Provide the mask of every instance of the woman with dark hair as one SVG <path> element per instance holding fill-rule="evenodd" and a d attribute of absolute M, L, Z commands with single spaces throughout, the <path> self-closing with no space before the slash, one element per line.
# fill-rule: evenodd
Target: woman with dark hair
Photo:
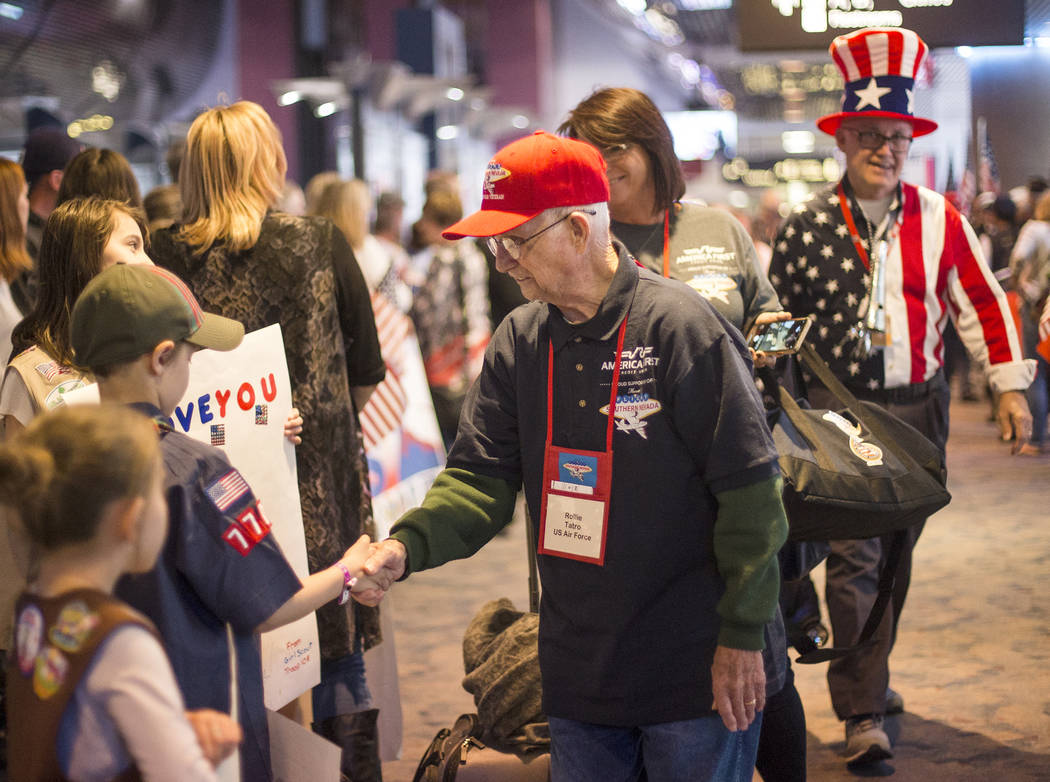
<path fill-rule="evenodd" d="M 604 88 L 592 94 L 575 107 L 558 130 L 562 134 L 588 141 L 601 151 L 606 161 L 610 192 L 611 231 L 639 261 L 657 273 L 686 282 L 712 303 L 716 309 L 745 334 L 755 324 L 788 318 L 781 312 L 773 288 L 761 273 L 754 247 L 744 228 L 726 211 L 683 200 L 685 184 L 670 131 L 659 110 L 646 94 L 631 88 Z"/>
<path fill-rule="evenodd" d="M 11 331 L 23 316 L 12 296 L 10 283 L 22 273 L 32 268 L 33 264 L 26 248 L 26 230 L 29 213 L 28 189 L 21 165 L 0 157 L 0 359 L 6 359 L 11 352 Z"/>
<path fill-rule="evenodd" d="M 610 192 L 611 231 L 639 261 L 654 271 L 689 284 L 735 327 L 746 333 L 753 325 L 790 318 L 790 313 L 782 312 L 771 284 L 762 274 L 754 247 L 744 228 L 730 214 L 722 210 L 682 201 L 686 187 L 668 126 L 650 97 L 631 88 L 604 88 L 592 94 L 571 110 L 558 132 L 591 143 L 599 149 L 606 161 Z M 767 698 L 756 767 L 766 782 L 795 782 L 806 777 L 806 737 L 804 712 L 788 662 L 783 620 L 780 612 L 766 628 L 766 649 L 763 655 L 767 681 Z M 756 364 L 766 363 L 764 355 L 758 354 Z"/>
<path fill-rule="evenodd" d="M 203 111 L 190 127 L 179 179 L 183 205 L 182 222 L 157 232 L 151 247 L 154 258 L 184 279 L 204 308 L 242 322 L 249 331 L 279 322 L 282 330 L 294 402 L 306 420 L 296 458 L 310 572 L 325 569 L 364 533 L 375 537 L 367 465 L 358 414 L 385 373 L 368 289 L 348 241 L 328 218 L 298 217 L 273 211 L 284 184 L 287 165 L 279 131 L 262 107 L 255 103 L 244 101 Z M 378 610 L 354 603 L 352 607 L 332 604 L 317 610 L 322 681 L 313 691 L 314 728 L 343 748 L 343 772 L 356 782 L 380 780 L 376 716 L 365 679 L 363 651 L 379 642 Z M 261 782 L 271 777 L 266 769 L 245 770 L 243 778 Z"/>
<path fill-rule="evenodd" d="M 73 199 L 58 206 L 49 218 L 43 233 L 37 265 L 39 285 L 35 307 L 15 328 L 12 335 L 13 351 L 0 390 L 0 412 L 7 437 L 41 412 L 60 405 L 64 394 L 91 381 L 76 369 L 69 331 L 69 318 L 75 301 L 87 283 L 102 270 L 117 263 L 152 263 L 144 250 L 147 233 L 143 212 L 122 202 L 93 197 Z"/>
<path fill-rule="evenodd" d="M 137 180 L 129 163 L 123 155 L 112 150 L 100 148 L 87 148 L 78 153 L 66 166 L 58 193 L 56 205 L 75 198 L 95 196 L 124 202 L 134 207 L 142 208 L 142 200 Z"/>

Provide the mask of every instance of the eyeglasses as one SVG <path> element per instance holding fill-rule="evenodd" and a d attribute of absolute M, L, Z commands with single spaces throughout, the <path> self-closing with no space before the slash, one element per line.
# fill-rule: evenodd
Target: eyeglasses
<path fill-rule="evenodd" d="M 500 247 L 513 259 L 519 260 L 522 253 L 522 247 L 527 243 L 570 217 L 579 211 L 592 216 L 598 213 L 593 210 L 575 210 L 565 215 L 544 228 L 523 239 L 510 236 L 495 236 L 487 238 L 487 245 L 493 256 L 497 255 Z"/>
<path fill-rule="evenodd" d="M 622 143 L 598 148 L 601 154 L 607 162 L 618 158 L 627 152 L 631 145 L 628 143 Z"/>
<path fill-rule="evenodd" d="M 905 152 L 914 138 L 900 134 L 887 136 L 875 131 L 862 131 L 847 127 L 842 128 L 856 134 L 861 147 L 866 149 L 875 150 L 880 149 L 884 144 L 888 144 L 891 150 L 898 152 Z"/>

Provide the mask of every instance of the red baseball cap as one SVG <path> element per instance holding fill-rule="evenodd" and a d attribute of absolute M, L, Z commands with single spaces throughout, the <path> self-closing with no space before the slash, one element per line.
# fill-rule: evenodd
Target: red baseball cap
<path fill-rule="evenodd" d="M 609 201 L 609 187 L 605 172 L 605 162 L 598 149 L 585 142 L 537 131 L 531 135 L 515 141 L 498 151 L 487 166 L 481 209 L 450 226 L 441 234 L 447 239 L 494 236 L 512 230 L 552 207 L 585 205 Z"/>

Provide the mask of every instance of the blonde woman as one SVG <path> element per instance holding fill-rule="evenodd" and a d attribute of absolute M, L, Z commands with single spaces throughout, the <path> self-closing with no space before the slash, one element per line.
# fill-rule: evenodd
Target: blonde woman
<path fill-rule="evenodd" d="M 182 222 L 156 233 L 152 246 L 155 261 L 182 276 L 205 309 L 243 322 L 249 332 L 279 322 L 283 333 L 294 403 L 305 419 L 297 464 L 310 571 L 323 570 L 364 533 L 374 536 L 367 470 L 357 413 L 385 374 L 367 287 L 348 242 L 330 220 L 295 216 L 272 211 L 285 183 L 286 161 L 278 129 L 259 104 L 243 101 L 206 110 L 191 124 L 180 174 Z M 377 715 L 365 684 L 362 652 L 379 640 L 378 616 L 373 609 L 355 604 L 351 610 L 332 604 L 318 611 L 323 680 L 314 693 L 314 717 L 317 730 L 343 746 L 343 771 L 356 782 L 380 778 L 375 725 Z"/>

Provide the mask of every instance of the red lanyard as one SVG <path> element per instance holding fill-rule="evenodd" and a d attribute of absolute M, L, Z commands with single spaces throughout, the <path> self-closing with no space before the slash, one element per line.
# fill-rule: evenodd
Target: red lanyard
<path fill-rule="evenodd" d="M 844 189 L 841 180 L 838 185 L 838 195 L 840 208 L 851 237 L 858 254 L 866 269 L 870 269 L 870 263 L 868 254 L 858 233 Z"/>
<path fill-rule="evenodd" d="M 611 452 L 614 424 L 614 416 L 621 362 L 626 326 L 629 315 L 629 310 L 620 327 L 617 342 L 615 363 L 613 372 L 611 393 L 608 414 L 606 448 L 606 452 Z M 549 352 L 547 386 L 547 424 L 546 441 L 548 448 L 552 443 L 552 426 L 553 412 L 552 408 L 553 390 L 553 344 L 549 338 Z"/>
<path fill-rule="evenodd" d="M 670 208 L 665 211 L 663 238 L 663 275 L 665 278 L 670 276 L 669 273 L 669 222 Z"/>

